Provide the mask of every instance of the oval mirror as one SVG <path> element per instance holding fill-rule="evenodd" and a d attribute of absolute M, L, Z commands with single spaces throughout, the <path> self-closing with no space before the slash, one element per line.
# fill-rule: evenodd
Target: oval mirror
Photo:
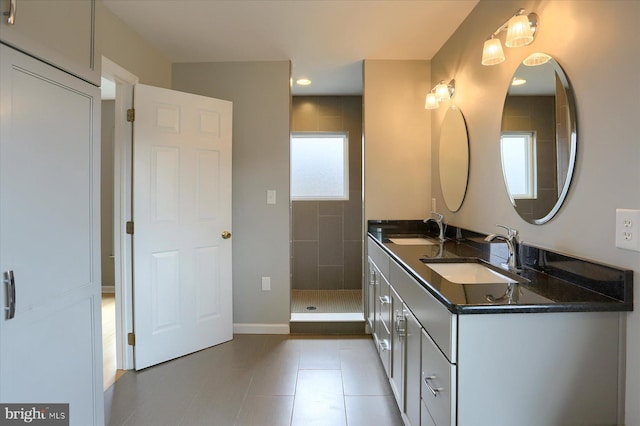
<path fill-rule="evenodd" d="M 469 170 L 469 154 L 468 137 L 466 125 L 464 118 L 460 110 L 456 106 L 452 106 L 446 113 L 441 129 L 439 148 L 439 169 L 440 181 L 443 197 L 446 205 L 449 210 L 453 212 L 457 211 L 461 206 L 465 196 L 467 185 Z"/>
<path fill-rule="evenodd" d="M 567 194 L 575 164 L 577 142 L 575 100 L 567 77 L 558 63 L 551 56 L 541 53 L 535 53 L 525 59 L 515 72 L 504 103 L 502 119 L 500 147 L 503 173 L 508 194 L 515 209 L 520 216 L 529 223 L 542 224 L 550 220 L 560 208 Z"/>

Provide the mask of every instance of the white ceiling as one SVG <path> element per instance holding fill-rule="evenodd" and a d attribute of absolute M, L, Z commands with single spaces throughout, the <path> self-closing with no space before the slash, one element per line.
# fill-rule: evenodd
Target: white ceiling
<path fill-rule="evenodd" d="M 305 76 L 313 81 L 312 86 L 302 87 L 294 85 L 293 93 L 297 95 L 362 94 L 362 59 L 389 59 L 394 60 L 431 59 L 477 4 L 479 0 L 104 0 L 105 6 L 165 55 L 173 62 L 212 62 L 292 60 L 294 80 Z"/>

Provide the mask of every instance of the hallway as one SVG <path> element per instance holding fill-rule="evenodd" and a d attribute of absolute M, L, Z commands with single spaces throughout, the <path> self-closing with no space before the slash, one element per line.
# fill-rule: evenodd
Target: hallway
<path fill-rule="evenodd" d="M 232 341 L 138 372 L 128 372 L 105 393 L 106 425 L 200 426 L 205 425 L 228 426 L 236 425 L 275 426 L 297 425 L 350 426 L 403 425 L 387 379 L 370 336 L 343 337 L 280 335 L 236 335 Z"/>

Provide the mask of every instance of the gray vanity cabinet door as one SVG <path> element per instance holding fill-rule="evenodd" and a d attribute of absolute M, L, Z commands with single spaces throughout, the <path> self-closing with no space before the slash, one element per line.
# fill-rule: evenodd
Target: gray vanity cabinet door
<path fill-rule="evenodd" d="M 422 332 L 422 362 L 421 369 L 422 373 L 421 390 L 421 396 L 434 421 L 437 426 L 455 426 L 456 422 L 456 366 L 450 363 L 431 338 L 427 333 Z"/>
<path fill-rule="evenodd" d="M 424 402 L 422 400 L 420 404 L 421 405 L 420 426 L 436 426 L 436 425 L 432 418 Z"/>
<path fill-rule="evenodd" d="M 371 237 L 368 237 L 368 255 L 373 261 L 376 265 L 379 270 L 385 278 L 389 279 L 389 269 L 391 261 L 389 256 L 378 244 L 373 241 Z"/>
<path fill-rule="evenodd" d="M 376 269 L 375 265 L 369 257 L 368 262 L 368 280 L 365 288 L 366 300 L 366 316 L 367 322 L 373 335 L 375 332 L 375 316 L 376 284 L 378 280 L 378 273 Z"/>
<path fill-rule="evenodd" d="M 376 301 L 376 310 L 375 331 L 377 338 L 377 343 L 379 355 L 381 359 L 388 378 L 390 374 L 391 364 L 392 337 L 390 332 L 388 319 L 390 315 L 391 298 L 389 294 L 390 288 L 389 284 L 382 274 L 379 274 L 377 298 Z"/>
<path fill-rule="evenodd" d="M 390 384 L 400 411 L 404 412 L 404 400 L 405 396 L 404 387 L 405 368 L 406 346 L 405 332 L 404 309 L 404 304 L 392 287 L 390 290 L 391 304 L 391 319 L 392 325 L 391 329 L 392 337 L 392 367 L 390 373 Z"/>
<path fill-rule="evenodd" d="M 406 352 L 405 361 L 405 412 L 411 426 L 418 426 L 421 421 L 421 341 L 421 334 L 422 328 L 417 320 L 405 304 L 404 308 Z"/>

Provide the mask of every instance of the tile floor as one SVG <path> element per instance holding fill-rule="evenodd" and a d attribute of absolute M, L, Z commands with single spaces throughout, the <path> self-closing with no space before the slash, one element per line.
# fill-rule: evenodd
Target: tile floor
<path fill-rule="evenodd" d="M 308 290 L 292 289 L 291 294 L 291 313 L 363 313 L 362 302 L 362 290 Z M 310 310 L 308 307 L 316 308 Z"/>
<path fill-rule="evenodd" d="M 198 425 L 233 426 L 237 425 L 276 426 L 298 425 L 303 426 L 319 425 L 324 426 L 387 426 L 402 425 L 401 417 L 392 395 L 390 387 L 370 336 L 345 337 L 278 335 L 236 335 L 232 341 L 138 372 L 128 372 L 105 392 L 107 425 L 150 425 L 159 426 Z"/>

